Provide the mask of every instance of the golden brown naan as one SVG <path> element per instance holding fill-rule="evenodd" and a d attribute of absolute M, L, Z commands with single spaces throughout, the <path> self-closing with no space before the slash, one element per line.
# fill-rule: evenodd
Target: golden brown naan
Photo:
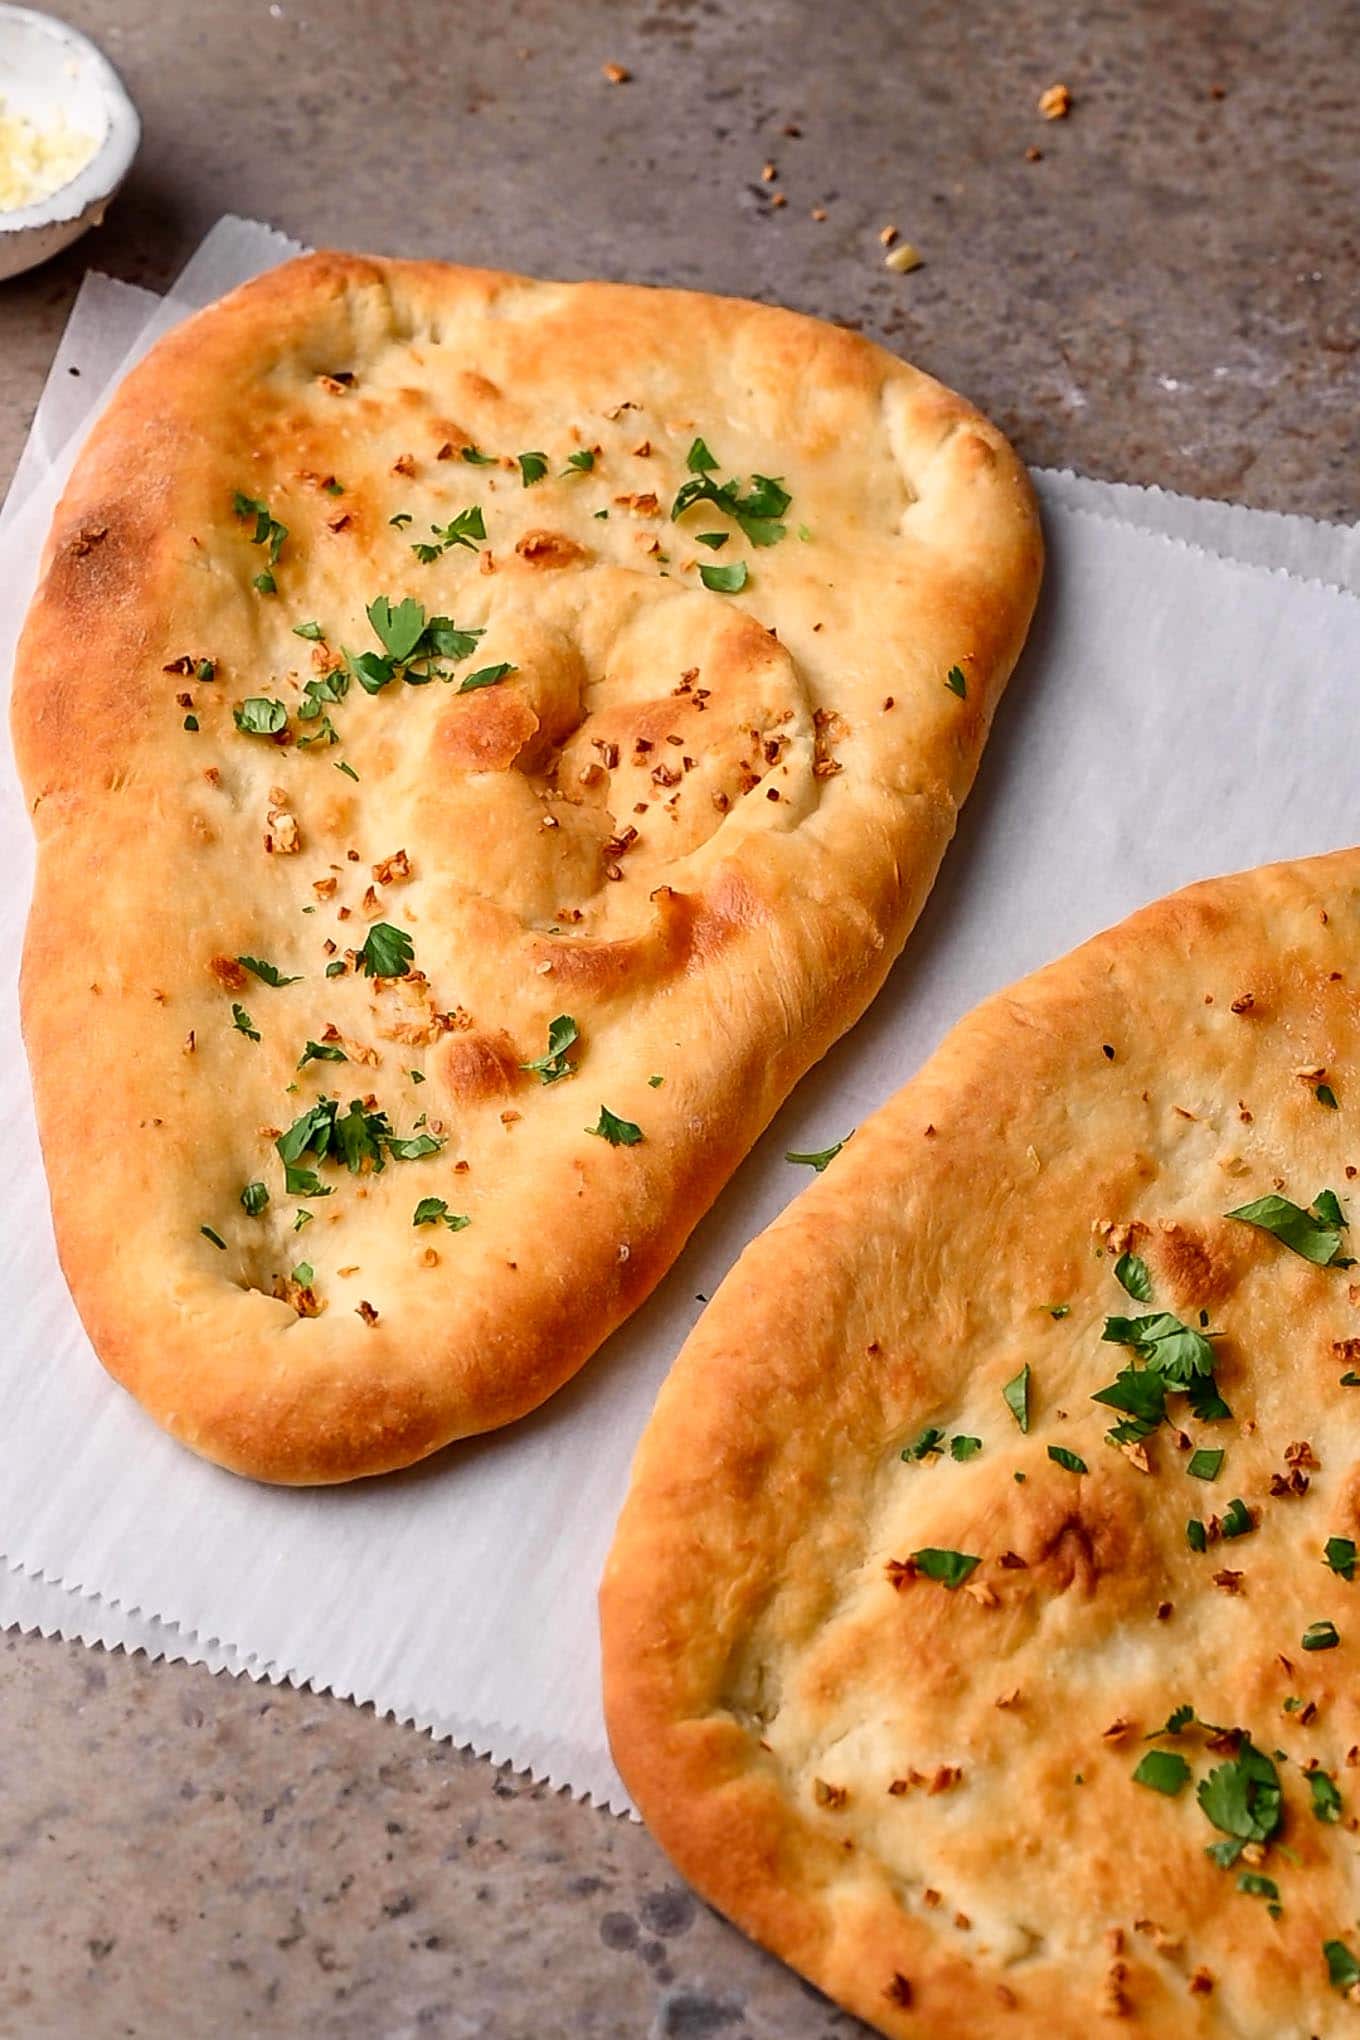
<path fill-rule="evenodd" d="M 22 993 L 60 1251 L 79 1308 L 107 1368 L 186 1444 L 246 1474 L 295 1483 L 373 1474 L 520 1415 L 554 1390 L 647 1293 L 793 1083 L 869 1001 L 920 911 L 1036 599 L 1041 547 L 1027 478 L 999 434 L 955 396 L 851 333 L 778 310 L 706 297 L 321 254 L 282 267 L 186 323 L 128 378 L 86 448 L 58 514 L 19 658 L 14 729 L 40 850 Z M 670 516 L 684 484 L 706 498 Z"/>
<path fill-rule="evenodd" d="M 602 1594 L 606 1703 L 616 1760 L 654 1834 L 701 1892 L 843 2004 L 901 2040 L 1072 2040 L 1108 2030 L 1210 2040 L 1296 2040 L 1355 2031 L 1360 1993 L 1360 1268 L 1360 851 L 1206 883 L 1159 903 L 978 1008 L 741 1259 L 686 1344 L 643 1439 Z"/>

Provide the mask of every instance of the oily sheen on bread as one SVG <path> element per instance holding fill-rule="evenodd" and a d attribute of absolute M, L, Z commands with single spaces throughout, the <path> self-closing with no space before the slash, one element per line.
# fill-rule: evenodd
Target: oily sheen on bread
<path fill-rule="evenodd" d="M 602 1591 L 606 1709 L 618 1765 L 654 1835 L 705 1897 L 884 2034 L 945 2040 L 1127 2032 L 1252 2040 L 1350 2033 L 1360 1997 L 1360 1279 L 1360 850 L 1209 882 L 1160 902 L 977 1009 L 739 1261 L 685 1345 L 644 1435 Z"/>
<path fill-rule="evenodd" d="M 180 1440 L 237 1471 L 284 1482 L 331 1481 L 392 1468 L 530 1410 L 570 1375 L 649 1290 L 794 1081 L 868 1003 L 917 913 L 944 850 L 1035 601 L 1041 546 L 1025 474 L 999 434 L 957 397 L 849 332 L 755 304 L 603 284 L 555 284 L 440 265 L 319 255 L 282 266 L 184 325 L 129 377 L 85 450 L 58 515 L 19 658 L 14 732 L 40 850 L 22 997 L 60 1249 L 74 1296 L 105 1366 Z"/>

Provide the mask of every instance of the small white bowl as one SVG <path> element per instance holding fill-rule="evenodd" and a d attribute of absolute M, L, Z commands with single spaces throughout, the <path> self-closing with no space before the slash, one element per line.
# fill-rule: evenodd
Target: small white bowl
<path fill-rule="evenodd" d="M 92 136 L 97 146 L 89 160 L 61 188 L 24 206 L 0 211 L 0 281 L 18 275 L 55 255 L 100 221 L 133 162 L 140 137 L 140 119 L 117 73 L 96 45 L 77 30 L 54 17 L 23 7 L 0 3 L 0 96 L 7 112 L 20 114 L 45 127 L 63 115 L 70 129 Z"/>

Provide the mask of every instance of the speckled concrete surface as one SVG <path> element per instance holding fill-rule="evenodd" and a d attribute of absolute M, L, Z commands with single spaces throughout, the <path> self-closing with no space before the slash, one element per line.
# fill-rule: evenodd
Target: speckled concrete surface
<path fill-rule="evenodd" d="M 1063 0 L 640 0 L 308 0 L 66 0 L 123 68 L 147 122 L 143 157 L 103 232 L 38 274 L 0 289 L 0 483 L 12 466 L 83 265 L 162 286 L 221 210 L 264 216 L 300 238 L 557 272 L 663 280 L 759 294 L 857 323 L 980 400 L 1032 460 L 1326 517 L 1360 514 L 1360 154 L 1353 145 L 1360 48 L 1355 0 L 1063 4 Z M 859 2030 L 689 1898 L 641 1831 L 332 1701 L 10 1634 L 0 1649 L 0 2034 L 281 2034 L 812 2040 Z M 926 259 L 907 277 L 885 270 L 876 230 L 892 221 Z M 1037 92 L 1061 77 L 1076 96 L 1067 122 L 1039 121 Z M 628 84 L 606 84 L 603 63 L 629 67 Z"/>

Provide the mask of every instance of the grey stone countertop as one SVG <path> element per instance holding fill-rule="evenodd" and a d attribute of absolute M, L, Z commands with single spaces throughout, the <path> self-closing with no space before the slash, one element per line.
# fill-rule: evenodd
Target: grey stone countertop
<path fill-rule="evenodd" d="M 761 296 L 853 323 L 974 397 L 1032 461 L 1333 519 L 1360 514 L 1360 46 L 1353 0 L 1068 4 L 1053 0 L 480 0 L 62 0 L 122 68 L 146 121 L 139 163 L 103 229 L 42 270 L 0 287 L 0 484 L 12 469 L 68 306 L 86 264 L 162 288 L 221 211 L 264 217 L 302 240 L 557 273 L 662 281 Z M 10 1633 L 0 1639 L 0 2031 L 7 2035 L 283 2034 L 810 2040 L 860 2029 L 690 1897 L 639 1828 L 332 1699 Z M 914 274 L 889 272 L 877 234 L 890 223 L 923 254 Z M 1041 121 L 1037 95 L 1060 79 L 1074 95 L 1068 119 Z"/>

